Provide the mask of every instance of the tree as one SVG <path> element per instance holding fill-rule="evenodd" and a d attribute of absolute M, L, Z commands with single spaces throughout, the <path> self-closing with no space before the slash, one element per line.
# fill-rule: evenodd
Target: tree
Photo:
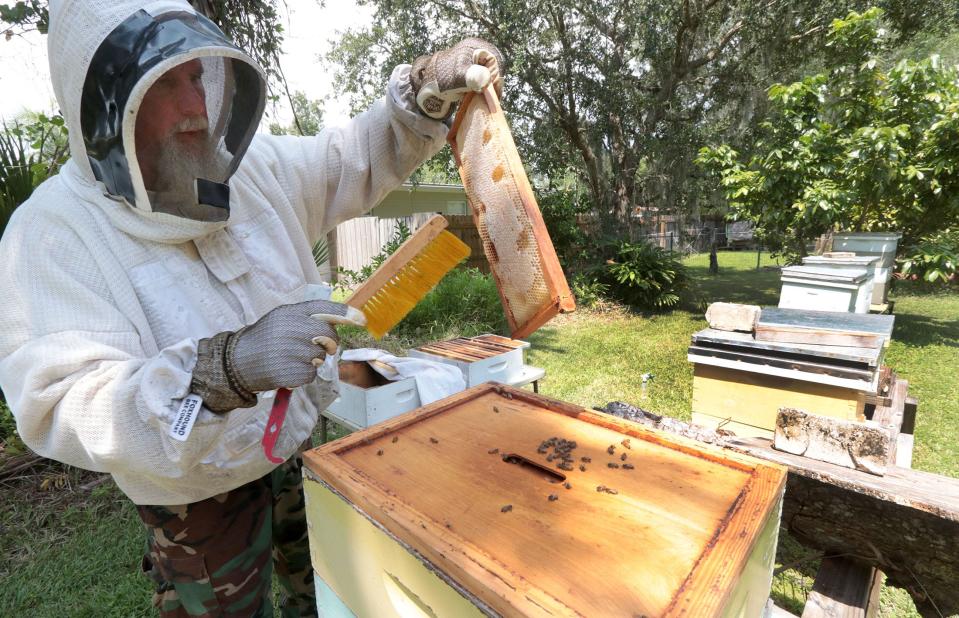
<path fill-rule="evenodd" d="M 264 69 L 272 82 L 285 83 L 279 61 L 283 38 L 283 29 L 279 22 L 278 0 L 190 0 L 191 5 L 214 22 L 239 46 L 251 54 Z M 1 32 L 7 39 L 20 32 L 34 30 L 46 33 L 49 19 L 47 0 L 27 0 L 0 4 L 0 22 L 8 25 Z"/>
<path fill-rule="evenodd" d="M 294 115 L 298 122 L 286 127 L 274 122 L 269 125 L 269 132 L 274 135 L 317 135 L 323 127 L 323 108 L 321 100 L 309 100 L 305 93 L 301 91 L 295 91 L 291 98 L 291 102 Z"/>
<path fill-rule="evenodd" d="M 337 88 L 351 94 L 354 109 L 361 109 L 381 93 L 391 67 L 467 35 L 483 36 L 499 47 L 507 58 L 505 102 L 519 146 L 533 172 L 547 180 L 574 173 L 588 194 L 596 212 L 611 215 L 620 223 L 631 221 L 630 213 L 636 205 L 656 205 L 662 210 L 691 210 L 699 202 L 699 171 L 693 164 L 697 148 L 706 138 L 728 130 L 743 135 L 762 111 L 761 83 L 769 83 L 769 76 L 792 72 L 821 40 L 834 8 L 864 4 L 853 0 L 835 3 L 797 3 L 780 0 L 581 0 L 562 5 L 542 0 L 368 0 L 375 10 L 372 26 L 347 32 L 327 58 L 337 69 Z M 885 1 L 903 15 L 896 32 L 905 32 L 917 20 L 948 19 L 949 0 Z"/>
<path fill-rule="evenodd" d="M 727 144 L 702 149 L 698 161 L 717 176 L 728 203 L 738 218 L 753 221 L 758 232 L 772 247 L 792 255 L 802 255 L 807 242 L 830 229 L 903 231 L 903 246 L 923 236 L 959 222 L 959 74 L 954 67 L 944 67 L 935 56 L 922 61 L 902 60 L 888 70 L 883 68 L 882 57 L 888 38 L 880 8 L 833 21 L 828 36 L 825 70 L 794 83 L 773 85 L 768 93 L 772 113 L 750 157 L 743 157 Z"/>

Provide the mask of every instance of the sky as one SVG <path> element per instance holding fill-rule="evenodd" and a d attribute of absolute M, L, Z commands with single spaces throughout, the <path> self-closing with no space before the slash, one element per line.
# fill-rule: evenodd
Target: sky
<path fill-rule="evenodd" d="M 318 65 L 318 57 L 330 49 L 329 41 L 348 28 L 368 24 L 372 10 L 367 7 L 359 7 L 349 0 L 326 0 L 322 8 L 317 0 L 286 0 L 286 8 L 283 2 L 278 3 L 285 32 L 282 64 L 291 92 L 302 89 L 310 99 L 324 99 L 331 93 L 330 82 L 332 78 Z M 35 32 L 31 32 L 0 42 L 0 118 L 10 119 L 25 110 L 50 112 L 57 109 L 47 61 L 45 37 Z M 324 102 L 324 121 L 328 125 L 342 124 L 349 116 L 348 101 L 344 98 L 334 99 Z M 290 124 L 292 117 L 284 100 L 284 107 L 276 109 L 277 119 L 281 124 Z M 273 114 L 272 107 L 268 106 L 268 114 Z"/>

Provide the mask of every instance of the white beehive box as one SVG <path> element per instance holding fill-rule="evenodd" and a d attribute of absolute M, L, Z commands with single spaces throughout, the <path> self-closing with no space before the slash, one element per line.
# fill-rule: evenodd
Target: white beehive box
<path fill-rule="evenodd" d="M 782 285 L 779 308 L 862 313 L 868 313 L 871 298 L 870 287 L 872 280 L 868 271 L 863 268 L 846 271 L 837 271 L 827 267 L 813 266 L 793 266 L 783 268 L 781 279 Z"/>
<path fill-rule="evenodd" d="M 460 338 L 428 344 L 407 351 L 409 356 L 442 362 L 456 366 L 461 370 L 469 388 L 487 382 L 498 382 L 513 386 L 522 386 L 541 379 L 546 372 L 542 369 L 524 364 L 524 350 L 530 346 L 528 342 L 488 334 L 470 338 Z"/>
<path fill-rule="evenodd" d="M 875 232 L 871 233 L 861 232 L 857 233 L 849 232 L 834 234 L 832 247 L 834 252 L 844 251 L 853 252 L 860 256 L 870 256 L 878 258 L 875 267 L 872 304 L 880 305 L 886 302 L 898 244 L 902 234 L 897 232 Z"/>
<path fill-rule="evenodd" d="M 879 256 L 858 255 L 850 256 L 831 256 L 827 254 L 822 256 L 808 256 L 803 258 L 803 265 L 821 268 L 825 268 L 842 273 L 854 273 L 865 270 L 867 274 L 867 281 L 860 289 L 856 302 L 856 308 L 855 313 L 866 313 L 873 302 L 874 294 L 876 267 L 879 261 Z"/>
<path fill-rule="evenodd" d="M 354 430 L 359 430 L 420 407 L 421 403 L 414 378 L 405 379 L 376 386 L 363 387 L 340 381 L 340 395 L 328 408 L 323 415 Z"/>

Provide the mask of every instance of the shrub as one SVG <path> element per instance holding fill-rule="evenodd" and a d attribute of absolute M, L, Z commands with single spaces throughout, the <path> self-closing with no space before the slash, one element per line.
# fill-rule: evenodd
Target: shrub
<path fill-rule="evenodd" d="M 20 439 L 16 429 L 16 422 L 10 410 L 5 402 L 0 399 L 0 456 L 5 455 L 10 456 L 20 454 L 27 451 L 26 447 Z"/>
<path fill-rule="evenodd" d="M 690 280 L 686 267 L 680 262 L 680 255 L 645 242 L 635 243 L 620 241 L 603 247 L 605 262 L 591 269 L 591 273 L 599 282 L 608 286 L 610 296 L 635 308 L 649 310 L 663 310 L 671 308 L 679 303 L 681 293 L 689 288 Z"/>
<path fill-rule="evenodd" d="M 590 204 L 575 192 L 569 191 L 557 191 L 540 196 L 539 204 L 550 238 L 561 262 L 568 268 L 582 261 L 588 257 L 588 250 L 589 244 L 586 233 L 579 224 L 578 218 L 590 211 Z"/>
<path fill-rule="evenodd" d="M 921 239 L 913 245 L 906 248 L 903 257 L 899 258 L 900 272 L 904 277 L 918 279 L 930 283 L 940 283 L 944 284 L 956 281 L 959 270 L 959 228 L 954 228 Z"/>
<path fill-rule="evenodd" d="M 598 280 L 595 275 L 584 273 L 577 273 L 572 278 L 570 283 L 572 292 L 576 300 L 577 306 L 588 309 L 595 307 L 608 296 L 609 286 Z"/>
<path fill-rule="evenodd" d="M 391 332 L 399 337 L 441 339 L 458 336 L 471 336 L 484 333 L 504 333 L 507 328 L 504 312 L 495 282 L 491 275 L 484 274 L 474 268 L 457 268 L 446 276 Z"/>
<path fill-rule="evenodd" d="M 28 199 L 36 187 L 56 172 L 67 158 L 67 137 L 62 117 L 56 116 L 51 118 L 38 113 L 26 119 L 24 123 L 15 122 L 11 127 L 3 123 L 0 132 L 0 235 L 4 229 L 15 208 Z"/>

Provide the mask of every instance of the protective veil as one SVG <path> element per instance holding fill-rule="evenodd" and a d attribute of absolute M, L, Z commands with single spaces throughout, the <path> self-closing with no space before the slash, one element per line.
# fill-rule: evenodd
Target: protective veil
<path fill-rule="evenodd" d="M 14 213 L 0 243 L 0 381 L 24 441 L 38 453 L 83 468 L 111 472 L 122 490 L 137 504 L 176 505 L 202 500 L 260 477 L 274 468 L 259 448 L 272 400 L 261 397 L 257 405 L 218 416 L 202 408 L 186 438 L 173 432 L 182 401 L 188 396 L 198 340 L 253 323 L 276 306 L 310 299 L 321 282 L 311 254 L 312 244 L 338 223 L 371 208 L 444 144 L 445 126 L 416 112 L 407 65 L 395 69 L 386 96 L 346 125 L 310 138 L 254 136 L 265 96 L 261 69 L 183 1 L 54 0 L 50 4 L 49 56 L 55 91 L 70 132 L 71 160 Z M 145 93 L 170 70 L 187 63 L 202 66 L 211 163 L 168 194 L 161 183 L 148 188 L 135 141 L 137 118 Z M 328 382 L 319 380 L 295 390 L 275 453 L 287 457 L 310 435 L 318 415 L 334 395 Z"/>

